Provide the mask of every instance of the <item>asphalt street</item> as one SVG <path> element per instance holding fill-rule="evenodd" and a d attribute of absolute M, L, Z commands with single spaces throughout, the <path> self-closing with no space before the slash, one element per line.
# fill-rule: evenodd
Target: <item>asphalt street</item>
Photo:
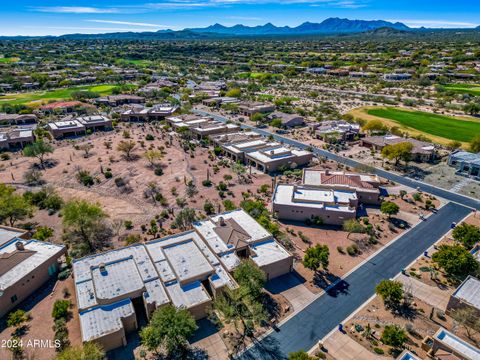
<path fill-rule="evenodd" d="M 392 278 L 430 247 L 449 230 L 452 222 L 458 222 L 469 213 L 470 209 L 454 203 L 448 203 L 436 213 L 409 231 L 342 280 L 333 288 L 281 325 L 278 329 L 261 340 L 241 355 L 238 359 L 287 359 L 290 352 L 301 350 L 309 350 L 321 339 L 352 313 L 373 295 L 375 287 L 382 279 Z"/>
<path fill-rule="evenodd" d="M 458 203 L 475 209 L 480 210 L 480 201 L 469 197 L 465 196 L 443 189 L 403 176 L 398 175 L 378 168 L 372 168 L 376 174 L 384 178 L 406 186 L 421 190 L 450 201 Z M 247 129 L 247 128 L 266 136 L 272 136 L 277 141 L 304 149 L 310 147 L 309 145 L 271 132 L 248 125 L 242 123 L 242 128 Z M 346 165 L 353 168 L 356 168 L 364 166 L 362 163 L 333 153 L 325 150 L 314 147 L 313 151 L 316 155 L 324 157 Z M 230 120 L 222 116 L 212 113 L 199 110 L 192 110 L 201 115 L 210 116 L 219 121 L 225 122 Z"/>

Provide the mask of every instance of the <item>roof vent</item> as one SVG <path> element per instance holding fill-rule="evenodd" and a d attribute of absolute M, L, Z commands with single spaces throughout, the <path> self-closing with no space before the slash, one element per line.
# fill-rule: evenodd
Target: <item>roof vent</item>
<path fill-rule="evenodd" d="M 16 249 L 19 251 L 21 251 L 25 250 L 23 242 L 19 241 L 15 243 Z"/>
<path fill-rule="evenodd" d="M 106 264 L 102 262 L 103 263 L 100 263 L 98 267 L 101 273 L 105 273 L 106 271 Z"/>
<path fill-rule="evenodd" d="M 220 227 L 221 226 L 226 226 L 226 223 L 224 217 L 220 217 L 219 220 Z"/>

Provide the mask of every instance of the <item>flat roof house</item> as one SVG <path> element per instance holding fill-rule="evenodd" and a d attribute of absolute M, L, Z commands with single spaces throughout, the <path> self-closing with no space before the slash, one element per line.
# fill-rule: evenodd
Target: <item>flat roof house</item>
<path fill-rule="evenodd" d="M 134 108 L 127 110 L 121 114 L 121 120 L 130 122 L 131 121 L 157 121 L 162 120 L 171 115 L 178 110 L 178 106 L 169 104 L 157 104 L 152 107 L 142 108 Z"/>
<path fill-rule="evenodd" d="M 95 103 L 101 105 L 105 105 L 114 107 L 127 104 L 140 104 L 145 102 L 145 98 L 140 96 L 127 94 L 120 94 L 118 95 L 113 95 L 102 97 L 97 98 L 95 99 Z"/>
<path fill-rule="evenodd" d="M 413 160 L 421 162 L 429 162 L 435 160 L 436 156 L 436 151 L 435 146 L 431 143 L 426 142 L 410 138 L 405 138 L 394 135 L 388 135 L 384 136 L 372 136 L 366 137 L 361 139 L 361 146 L 372 148 L 380 152 L 385 146 L 390 145 L 394 145 L 399 143 L 408 142 L 413 145 L 412 152 Z"/>
<path fill-rule="evenodd" d="M 94 115 L 92 116 L 88 116 L 78 117 L 74 120 L 76 120 L 82 124 L 85 128 L 87 130 L 97 131 L 98 130 L 107 130 L 112 128 L 112 121 L 109 117 L 102 115 Z"/>
<path fill-rule="evenodd" d="M 193 134 L 196 134 L 198 139 L 202 139 L 207 137 L 211 135 L 225 134 L 238 132 L 241 128 L 237 125 L 233 124 L 226 124 L 222 122 L 214 121 L 213 122 L 201 124 L 200 125 L 191 127 L 190 130 Z"/>
<path fill-rule="evenodd" d="M 356 218 L 356 208 L 358 204 L 357 193 L 353 190 L 340 189 L 340 190 L 324 187 L 301 185 L 278 184 L 274 191 L 272 199 L 272 209 L 277 218 L 287 220 L 300 221 L 302 222 L 316 218 L 322 219 L 325 224 L 338 225 L 342 225 L 345 220 Z"/>
<path fill-rule="evenodd" d="M 293 267 L 293 257 L 278 243 L 274 239 L 272 235 L 259 224 L 247 213 L 243 210 L 235 210 L 214 216 L 207 220 L 194 223 L 193 226 L 200 236 L 219 259 L 221 263 L 229 272 L 233 271 L 240 262 L 240 259 L 250 258 L 254 262 L 266 273 L 268 279 L 272 279 L 292 271 Z"/>
<path fill-rule="evenodd" d="M 58 259 L 67 252 L 65 245 L 58 245 L 42 241 L 32 240 L 26 240 L 26 234 L 23 230 L 1 226 L 0 229 L 0 317 L 4 316 L 23 301 L 53 276 L 55 275 L 58 269 Z"/>
<path fill-rule="evenodd" d="M 478 317 L 480 317 L 480 280 L 472 276 L 468 276 L 455 291 L 451 296 L 447 305 L 447 312 L 458 310 L 456 309 L 468 308 L 474 310 L 477 314 Z"/>
<path fill-rule="evenodd" d="M 32 143 L 34 140 L 33 129 L 28 129 L 16 128 L 18 129 L 13 129 L 5 131 L 0 132 L 0 149 L 9 149 L 22 148 L 26 145 Z"/>
<path fill-rule="evenodd" d="M 240 131 L 236 132 L 227 134 L 217 134 L 209 136 L 210 140 L 212 141 L 214 145 L 219 146 L 225 146 L 232 145 L 243 142 L 261 138 L 262 136 L 261 134 L 251 131 Z"/>
<path fill-rule="evenodd" d="M 308 164 L 313 159 L 313 153 L 303 150 L 289 148 L 280 144 L 272 144 L 269 146 L 258 150 L 245 153 L 245 158 L 248 165 L 266 173 L 274 172 L 283 167 L 290 168 L 294 168 Z"/>
<path fill-rule="evenodd" d="M 212 301 L 212 297 L 220 293 L 225 286 L 235 289 L 237 285 L 217 258 L 194 230 L 141 244 L 138 244 L 75 260 L 73 265 L 82 337 L 83 341 L 97 341 L 106 351 L 126 345 L 126 333 L 138 329 L 138 318 L 144 314 L 149 317 L 156 308 L 169 304 L 188 309 L 196 320 L 205 317 L 207 309 Z"/>
<path fill-rule="evenodd" d="M 448 158 L 448 165 L 456 168 L 458 173 L 462 175 L 470 176 L 480 178 L 480 153 L 475 154 L 475 153 L 459 150 L 450 154 Z"/>
<path fill-rule="evenodd" d="M 239 110 L 240 114 L 247 116 L 250 116 L 256 113 L 266 113 L 273 112 L 275 109 L 275 105 L 271 104 L 267 104 L 259 102 L 244 102 L 239 104 Z"/>
<path fill-rule="evenodd" d="M 315 132 L 316 138 L 327 139 L 333 136 L 337 135 L 343 140 L 352 140 L 360 131 L 360 125 L 355 123 L 350 123 L 343 120 L 333 120 L 331 121 L 325 121 L 318 123 L 312 124 L 312 128 Z"/>
<path fill-rule="evenodd" d="M 444 328 L 440 328 L 432 337 L 428 336 L 422 341 L 422 348 L 427 351 L 429 356 L 433 358 L 444 359 L 476 360 L 480 360 L 480 349 L 469 343 L 461 339 L 457 336 Z"/>
<path fill-rule="evenodd" d="M 55 139 L 59 139 L 70 136 L 76 136 L 85 134 L 86 128 L 80 121 L 75 119 L 66 120 L 55 122 L 51 122 L 46 125 L 49 131 Z"/>
<path fill-rule="evenodd" d="M 380 189 L 381 181 L 377 175 L 344 172 L 340 171 L 321 170 L 311 169 L 304 169 L 303 174 L 303 184 L 310 186 L 318 186 L 335 188 L 340 189 L 342 188 L 356 191 L 359 202 L 366 204 L 380 204 Z"/>
<path fill-rule="evenodd" d="M 35 114 L 0 114 L 0 125 L 11 125 L 28 124 L 35 123 L 39 120 Z"/>

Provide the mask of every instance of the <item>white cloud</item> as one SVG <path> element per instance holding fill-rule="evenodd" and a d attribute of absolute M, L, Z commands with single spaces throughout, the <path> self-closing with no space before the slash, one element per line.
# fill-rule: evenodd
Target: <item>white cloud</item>
<path fill-rule="evenodd" d="M 474 23 L 468 22 L 453 21 L 445 20 L 429 20 L 407 19 L 396 19 L 388 21 L 397 22 L 395 21 L 401 22 L 410 27 L 415 28 L 423 27 L 430 28 L 471 28 L 479 25 Z"/>
<path fill-rule="evenodd" d="M 55 6 L 51 7 L 47 6 L 43 6 L 41 7 L 33 7 L 34 10 L 41 12 L 63 13 L 86 14 L 96 14 L 117 13 L 119 9 L 111 8 L 105 8 L 89 7 L 67 6 Z"/>
<path fill-rule="evenodd" d="M 137 26 L 144 27 L 163 28 L 167 28 L 170 26 L 148 23 L 134 22 L 124 21 L 104 20 L 100 20 L 93 19 L 89 20 L 85 20 L 86 22 L 101 23 L 111 24 L 122 25 Z"/>

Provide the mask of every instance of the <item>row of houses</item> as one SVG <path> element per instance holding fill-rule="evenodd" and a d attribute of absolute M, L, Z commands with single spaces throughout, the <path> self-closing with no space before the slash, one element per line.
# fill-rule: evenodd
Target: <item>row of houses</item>
<path fill-rule="evenodd" d="M 236 162 L 240 162 L 257 169 L 260 171 L 269 173 L 279 171 L 283 169 L 292 169 L 306 165 L 312 160 L 314 154 L 309 151 L 293 148 L 274 141 L 263 138 L 259 134 L 251 132 L 231 133 L 233 134 L 213 136 L 211 139 L 216 146 L 220 146 L 225 156 Z"/>
<path fill-rule="evenodd" d="M 250 259 L 266 273 L 267 279 L 272 279 L 293 270 L 293 257 L 261 226 L 243 210 L 235 210 L 193 224 L 193 230 L 155 240 L 78 259 L 73 262 L 73 266 L 82 338 L 83 341 L 96 341 L 107 351 L 127 344 L 126 334 L 138 328 L 140 311 L 150 317 L 154 310 L 168 304 L 187 309 L 195 319 L 205 318 L 213 300 L 226 288 L 234 288 L 238 286 L 231 274 L 243 259 Z"/>
<path fill-rule="evenodd" d="M 304 169 L 302 184 L 276 184 L 272 198 L 272 211 L 278 219 L 304 222 L 310 220 L 320 219 L 324 224 L 333 225 L 342 225 L 344 221 L 356 218 L 358 207 L 362 204 L 372 204 L 376 205 L 380 203 L 380 179 L 376 175 L 352 173 L 324 170 Z"/>

